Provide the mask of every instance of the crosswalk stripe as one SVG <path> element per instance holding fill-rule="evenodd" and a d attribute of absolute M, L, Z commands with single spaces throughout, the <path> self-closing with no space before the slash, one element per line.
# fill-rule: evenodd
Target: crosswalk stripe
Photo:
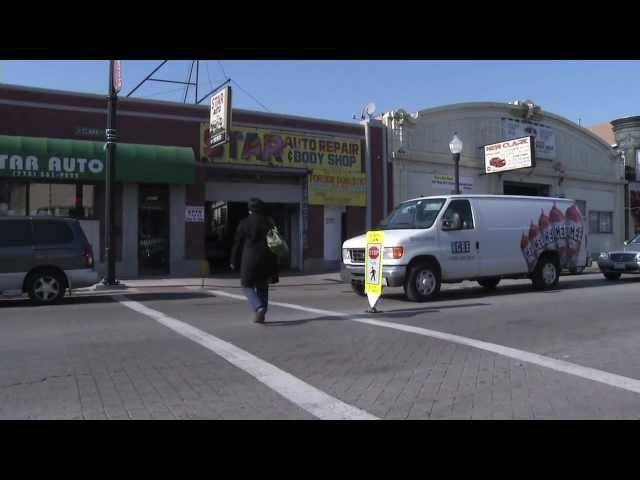
<path fill-rule="evenodd" d="M 124 306 L 150 318 L 170 329 L 203 346 L 252 376 L 265 385 L 317 418 L 325 420 L 377 420 L 378 418 L 363 410 L 343 402 L 331 396 L 294 376 L 234 345 L 188 324 L 144 305 L 138 302 L 130 300 L 125 295 L 114 295 L 115 299 Z"/>

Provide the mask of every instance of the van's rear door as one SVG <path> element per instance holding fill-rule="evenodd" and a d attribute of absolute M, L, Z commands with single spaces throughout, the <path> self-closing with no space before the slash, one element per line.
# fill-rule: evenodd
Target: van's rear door
<path fill-rule="evenodd" d="M 34 239 L 34 251 L 35 261 L 39 264 L 47 264 L 54 265 L 63 270 L 71 270 L 84 268 L 83 259 L 83 245 L 75 241 L 75 234 L 69 222 L 57 220 L 39 219 L 34 219 L 33 223 Z"/>

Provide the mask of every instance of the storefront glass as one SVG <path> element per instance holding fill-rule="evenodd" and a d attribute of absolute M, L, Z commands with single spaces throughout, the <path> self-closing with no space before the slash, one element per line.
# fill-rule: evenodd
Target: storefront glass
<path fill-rule="evenodd" d="M 92 218 L 94 214 L 95 189 L 93 185 L 69 184 L 54 184 L 32 183 L 29 186 L 29 209 L 31 215 L 39 215 L 68 216 L 76 218 Z"/>

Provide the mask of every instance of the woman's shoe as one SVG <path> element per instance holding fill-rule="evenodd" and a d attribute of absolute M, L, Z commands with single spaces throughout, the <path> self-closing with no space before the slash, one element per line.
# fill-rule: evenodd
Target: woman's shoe
<path fill-rule="evenodd" d="M 257 309 L 259 310 L 256 310 L 254 322 L 256 323 L 260 323 L 261 324 L 265 322 L 265 309 L 261 308 Z"/>

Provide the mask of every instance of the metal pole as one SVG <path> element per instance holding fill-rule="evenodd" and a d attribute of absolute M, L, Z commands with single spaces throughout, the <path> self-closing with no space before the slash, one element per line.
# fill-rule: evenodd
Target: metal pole
<path fill-rule="evenodd" d="M 460 194 L 459 175 L 459 167 L 460 155 L 458 152 L 457 154 L 453 154 L 453 158 L 455 167 L 454 166 L 455 184 L 455 194 Z"/>
<path fill-rule="evenodd" d="M 383 202 L 382 217 L 385 218 L 387 217 L 388 209 L 388 197 L 389 195 L 388 188 L 388 128 L 385 124 L 384 131 L 383 140 L 384 144 L 383 151 L 384 153 L 382 162 L 383 172 Z"/>
<path fill-rule="evenodd" d="M 371 147 L 370 118 L 364 121 L 365 131 L 365 161 L 366 185 L 366 226 L 366 230 L 370 231 L 372 227 L 372 172 Z"/>
<path fill-rule="evenodd" d="M 188 95 L 189 87 L 191 83 L 191 81 L 194 65 L 195 61 L 192 61 L 191 67 L 190 69 L 188 81 L 186 82 L 187 86 L 186 89 L 183 103 L 186 103 L 186 100 Z"/>
<path fill-rule="evenodd" d="M 107 285 L 113 285 L 117 284 L 115 276 L 115 255 L 113 249 L 115 243 L 114 234 L 115 205 L 113 191 L 113 186 L 115 178 L 116 130 L 116 120 L 117 94 L 113 84 L 114 60 L 110 60 L 108 90 L 109 94 L 108 101 L 107 126 L 106 135 L 106 160 L 105 183 L 105 253 L 106 275 L 103 283 Z"/>
<path fill-rule="evenodd" d="M 197 103 L 198 93 L 199 73 L 199 60 L 196 60 L 196 72 L 195 91 L 194 102 Z"/>

